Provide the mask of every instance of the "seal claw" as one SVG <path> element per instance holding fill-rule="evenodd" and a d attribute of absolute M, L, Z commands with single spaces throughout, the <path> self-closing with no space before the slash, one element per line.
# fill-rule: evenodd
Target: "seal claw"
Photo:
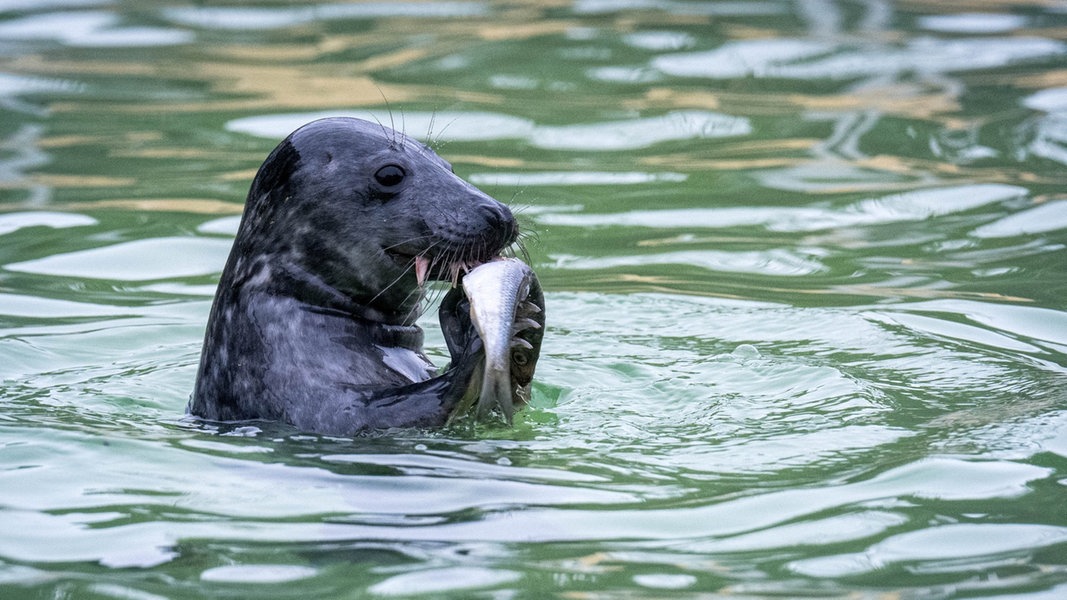
<path fill-rule="evenodd" d="M 519 305 L 518 313 L 526 315 L 542 313 L 542 309 L 533 302 L 526 301 Z"/>
<path fill-rule="evenodd" d="M 531 329 L 540 329 L 541 325 L 535 320 L 528 318 L 517 318 L 514 323 L 512 329 L 512 334 L 513 336 L 524 330 Z"/>
<path fill-rule="evenodd" d="M 534 348 L 532 343 L 524 339 L 519 337 L 514 337 L 510 342 L 510 347 L 515 348 L 524 348 L 528 350 L 533 350 Z"/>

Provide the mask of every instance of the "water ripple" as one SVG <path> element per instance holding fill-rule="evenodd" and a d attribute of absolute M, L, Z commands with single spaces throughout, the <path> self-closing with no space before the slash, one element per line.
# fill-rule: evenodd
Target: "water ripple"
<path fill-rule="evenodd" d="M 886 568 L 894 564 L 919 562 L 927 563 L 922 569 L 927 572 L 938 570 L 937 563 L 946 563 L 944 569 L 952 571 L 959 570 L 966 565 L 967 559 L 985 563 L 991 558 L 1003 557 L 1007 554 L 1029 554 L 1036 550 L 1067 542 L 1067 528 L 1050 526 L 1025 524 L 956 524 L 940 526 L 892 536 L 858 554 L 832 556 L 796 561 L 789 565 L 796 572 L 818 577 L 834 577 L 853 576 Z"/>
<path fill-rule="evenodd" d="M 565 171 L 561 172 L 534 172 L 512 173 L 501 172 L 491 173 L 473 173 L 467 178 L 476 185 L 525 187 L 534 186 L 578 186 L 601 185 L 607 186 L 626 185 L 637 185 L 666 182 L 675 183 L 685 181 L 688 176 L 681 173 L 663 172 L 659 173 L 639 172 L 610 172 Z"/>
<path fill-rule="evenodd" d="M 712 271 L 796 277 L 823 272 L 827 269 L 817 257 L 800 252 L 783 249 L 771 249 L 758 251 L 726 251 L 698 250 L 653 254 L 607 257 L 555 256 L 557 268 L 582 270 L 611 269 L 622 267 L 644 267 L 660 265 L 681 265 L 694 266 Z"/>
<path fill-rule="evenodd" d="M 914 221 L 969 211 L 987 205 L 1025 197 L 1028 191 L 1022 187 L 1000 184 L 977 184 L 925 189 L 862 200 L 838 208 L 770 206 L 638 210 L 611 214 L 581 213 L 543 214 L 536 217 L 543 224 L 582 227 L 607 226 L 701 229 L 728 228 L 742 226 L 761 226 L 771 231 L 815 231 L 825 229 L 878 225 Z"/>
<path fill-rule="evenodd" d="M 79 214 L 38 211 L 4 214 L 0 214 L 0 236 L 28 227 L 44 226 L 54 228 L 64 228 L 95 225 L 99 222 L 91 217 Z"/>
<path fill-rule="evenodd" d="M 342 19 L 375 19 L 387 17 L 449 18 L 482 16 L 488 14 L 488 5 L 483 2 L 455 2 L 446 1 L 433 3 L 417 2 L 367 2 L 355 4 L 315 4 L 310 6 L 278 8 L 238 7 L 169 7 L 162 12 L 165 17 L 178 23 L 208 29 L 233 30 L 266 30 L 286 28 L 301 24 Z"/>
<path fill-rule="evenodd" d="M 1001 13 L 960 13 L 958 14 L 934 15 L 923 16 L 918 19 L 919 26 L 928 30 L 949 33 L 969 33 L 973 34 L 994 33 L 1004 33 L 1023 28 L 1029 22 L 1026 16 Z"/>
<path fill-rule="evenodd" d="M 306 122 L 324 117 L 345 116 L 390 124 L 411 135 L 424 139 L 459 141 L 478 141 L 523 138 L 535 147 L 562 150 L 620 151 L 646 147 L 666 141 L 728 137 L 748 135 L 752 130 L 749 119 L 711 112 L 690 110 L 670 112 L 662 116 L 596 123 L 557 126 L 537 125 L 526 119 L 487 112 L 444 112 L 438 113 L 406 112 L 399 115 L 370 111 L 341 111 L 271 115 L 241 118 L 227 124 L 228 130 L 279 139 Z M 434 133 L 435 123 L 440 129 Z"/>
<path fill-rule="evenodd" d="M 714 50 L 662 55 L 652 60 L 651 66 L 667 75 L 720 79 L 750 76 L 810 80 L 831 80 L 892 75 L 913 72 L 928 75 L 951 72 L 963 72 L 1007 66 L 1016 63 L 1057 57 L 1067 52 L 1067 44 L 1055 40 L 1033 37 L 944 39 L 924 38 L 913 39 L 900 47 L 869 47 L 849 48 L 812 40 L 798 39 L 749 40 L 729 42 Z"/>
<path fill-rule="evenodd" d="M 400 114 L 394 114 L 387 109 L 375 111 L 355 111 L 345 110 L 251 116 L 233 120 L 226 124 L 226 130 L 280 140 L 299 127 L 313 120 L 331 117 L 352 117 L 391 126 L 407 134 L 423 140 L 480 141 L 528 137 L 536 126 L 529 120 L 502 114 L 477 111 L 467 112 L 446 111 L 438 112 L 405 111 Z"/>
<path fill-rule="evenodd" d="M 127 281 L 152 280 L 205 275 L 221 272 L 232 242 L 228 240 L 186 237 L 137 240 L 100 248 L 57 254 L 37 259 L 7 264 L 3 267 L 8 270 L 46 275 Z"/>
<path fill-rule="evenodd" d="M 0 23 L 0 40 L 55 40 L 67 46 L 80 47 L 141 47 L 178 45 L 192 42 L 196 36 L 188 31 L 155 27 L 119 27 L 120 19 L 115 13 L 100 11 L 80 11 L 76 12 L 61 12 L 29 16 L 19 19 Z"/>
<path fill-rule="evenodd" d="M 541 148 L 571 150 L 590 150 L 613 151 L 642 148 L 666 141 L 741 136 L 751 133 L 752 127 L 748 119 L 703 111 L 678 111 L 659 117 L 554 127 L 542 126 L 533 131 L 530 139 L 532 144 Z"/>

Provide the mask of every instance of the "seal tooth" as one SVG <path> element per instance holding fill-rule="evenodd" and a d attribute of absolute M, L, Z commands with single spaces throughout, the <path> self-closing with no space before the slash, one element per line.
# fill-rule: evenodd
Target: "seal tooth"
<path fill-rule="evenodd" d="M 426 281 L 430 267 L 430 260 L 424 256 L 415 256 L 414 264 L 417 281 L 418 286 L 423 286 Z"/>
<path fill-rule="evenodd" d="M 482 263 L 472 260 L 457 260 L 449 263 L 449 272 L 451 276 L 452 286 L 457 287 L 459 282 L 462 278 L 464 276 Z"/>
<path fill-rule="evenodd" d="M 453 288 L 458 287 L 462 274 L 467 272 L 468 270 L 464 261 L 457 260 L 449 264 L 449 271 Z"/>

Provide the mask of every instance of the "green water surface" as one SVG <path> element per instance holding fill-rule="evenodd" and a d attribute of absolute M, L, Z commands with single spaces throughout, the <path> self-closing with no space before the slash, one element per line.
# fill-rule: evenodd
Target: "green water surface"
<path fill-rule="evenodd" d="M 693 598 L 1067 598 L 1067 5 L 1056 1 L 755 0 L 751 1 L 626 0 L 314 3 L 97 0 L 0 1 L 0 598 Z M 334 114 L 363 115 L 428 141 L 461 175 L 517 210 L 527 251 L 546 291 L 548 326 L 532 399 L 513 428 L 470 426 L 343 439 L 319 437 L 267 422 L 220 429 L 185 418 L 210 301 L 254 170 L 278 141 L 306 120 Z M 441 365 L 447 357 L 432 307 L 424 319 L 430 355 Z"/>

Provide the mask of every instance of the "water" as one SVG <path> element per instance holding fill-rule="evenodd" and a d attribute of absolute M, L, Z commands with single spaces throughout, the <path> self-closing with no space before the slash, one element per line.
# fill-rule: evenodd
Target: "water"
<path fill-rule="evenodd" d="M 1067 60 L 1067 9 L 1061 3 L 784 0 L 741 2 L 630 1 L 263 4 L 10 0 L 0 6 L 0 598 L 402 597 L 507 598 L 1059 598 L 1067 595 Z M 184 418 L 208 308 L 252 173 L 276 142 L 299 124 L 324 114 L 366 115 L 430 141 L 461 175 L 516 207 L 528 232 L 527 248 L 547 293 L 549 324 L 531 406 L 513 427 L 399 432 L 350 440 L 307 435 L 272 423 L 217 430 Z M 425 318 L 430 352 L 440 365 L 447 355 L 431 314 Z"/>

